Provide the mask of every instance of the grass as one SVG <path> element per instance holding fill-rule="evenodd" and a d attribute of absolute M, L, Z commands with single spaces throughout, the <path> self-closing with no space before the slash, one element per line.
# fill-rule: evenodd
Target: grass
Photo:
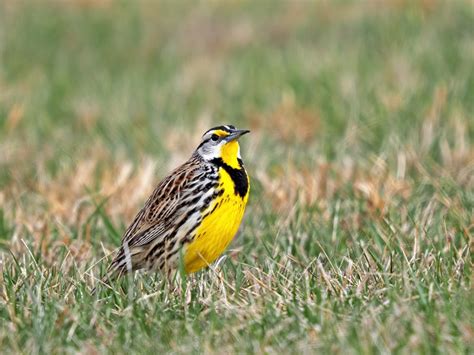
<path fill-rule="evenodd" d="M 28 353 L 154 353 L 158 352 L 303 353 L 319 352 L 354 353 L 472 353 L 474 332 L 472 278 L 472 245 L 474 201 L 474 99 L 474 11 L 470 1 L 300 2 L 248 2 L 210 3 L 93 0 L 28 2 L 5 0 L 0 5 L 0 346 L 3 352 Z M 252 178 L 252 193 L 242 230 L 225 257 L 210 269 L 176 281 L 172 291 L 159 275 L 139 274 L 93 296 L 89 292 L 107 265 L 103 258 L 119 245 L 121 234 L 160 177 L 188 157 L 205 129 L 223 122 L 253 130 L 242 142 L 244 159 Z"/>

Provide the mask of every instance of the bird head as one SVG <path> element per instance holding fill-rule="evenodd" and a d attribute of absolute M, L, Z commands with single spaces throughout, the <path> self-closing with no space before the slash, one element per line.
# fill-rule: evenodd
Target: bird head
<path fill-rule="evenodd" d="M 240 168 L 239 159 L 241 159 L 238 139 L 243 135 L 250 132 L 249 130 L 241 130 L 237 129 L 232 125 L 225 125 L 212 128 L 205 132 L 203 136 L 200 144 L 196 150 L 196 153 L 202 158 L 207 161 L 210 161 L 221 158 L 223 162 L 234 168 Z"/>

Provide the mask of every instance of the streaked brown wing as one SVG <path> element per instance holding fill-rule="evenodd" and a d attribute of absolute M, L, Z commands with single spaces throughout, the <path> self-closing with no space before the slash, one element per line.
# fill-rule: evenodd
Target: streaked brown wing
<path fill-rule="evenodd" d="M 200 173 L 200 167 L 195 161 L 189 161 L 174 171 L 160 182 L 142 209 L 137 215 L 126 231 L 122 239 L 122 245 L 127 244 L 129 248 L 137 247 L 145 245 L 149 243 L 156 238 L 165 233 L 169 226 L 174 220 L 180 216 L 179 208 L 181 199 L 187 195 L 186 192 L 194 187 L 193 183 L 196 175 Z"/>

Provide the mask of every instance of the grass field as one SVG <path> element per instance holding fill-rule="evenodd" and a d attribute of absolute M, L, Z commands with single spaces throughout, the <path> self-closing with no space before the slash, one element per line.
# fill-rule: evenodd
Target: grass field
<path fill-rule="evenodd" d="M 0 0 L 0 348 L 2 353 L 163 353 L 313 353 L 474 353 L 474 295 L 472 290 L 474 187 L 474 7 L 471 1 L 340 1 L 182 2 L 83 0 L 29 1 Z M 205 129 L 222 122 L 253 130 L 242 141 L 242 153 L 252 179 L 252 191 L 243 227 L 225 257 L 210 269 L 176 281 L 172 291 L 159 275 L 138 274 L 92 296 L 90 291 L 107 265 L 105 258 L 119 245 L 121 234 L 160 178 L 189 157 Z"/>

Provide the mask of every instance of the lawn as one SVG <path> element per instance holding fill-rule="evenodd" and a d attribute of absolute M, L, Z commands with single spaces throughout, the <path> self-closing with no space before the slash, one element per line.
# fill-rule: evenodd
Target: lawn
<path fill-rule="evenodd" d="M 473 241 L 474 223 L 474 7 L 471 1 L 266 1 L 190 2 L 86 0 L 0 1 L 0 349 L 5 353 L 326 353 L 474 353 Z M 242 154 L 252 181 L 250 201 L 240 232 L 223 258 L 209 269 L 168 284 L 160 275 L 139 273 L 91 294 L 128 224 L 161 177 L 188 158 L 205 130 L 222 122 L 253 130 L 242 139 Z"/>

